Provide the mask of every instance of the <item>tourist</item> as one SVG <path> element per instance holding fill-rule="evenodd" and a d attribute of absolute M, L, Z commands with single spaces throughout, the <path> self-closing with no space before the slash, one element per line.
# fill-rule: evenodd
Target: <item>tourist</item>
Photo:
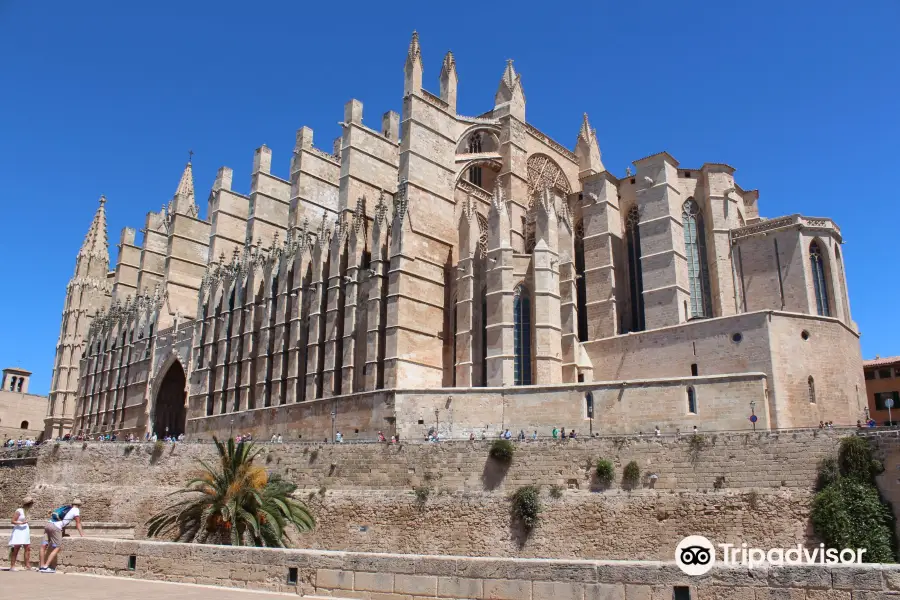
<path fill-rule="evenodd" d="M 396 436 L 394 435 L 392 435 L 390 439 L 390 443 L 392 444 L 396 443 Z"/>
<path fill-rule="evenodd" d="M 506 440 L 510 440 L 511 438 L 511 433 L 508 427 L 502 435 L 502 438 Z"/>
<path fill-rule="evenodd" d="M 680 438 L 680 428 L 676 428 L 676 434 L 675 432 L 676 438 Z"/>
<path fill-rule="evenodd" d="M 283 439 L 282 434 L 279 433 L 277 437 L 277 442 L 278 444 L 282 444 L 283 443 Z"/>
<path fill-rule="evenodd" d="M 27 512 L 33 504 L 33 499 L 30 497 L 25 497 L 22 501 L 22 507 L 17 509 L 14 514 L 11 521 L 13 527 L 9 542 L 9 549 L 10 571 L 16 571 L 15 565 L 17 556 L 20 548 L 22 549 L 23 555 L 22 561 L 26 571 L 30 569 L 30 527 L 28 523 Z"/>
<path fill-rule="evenodd" d="M 820 430 L 825 428 L 825 426 L 824 422 L 820 420 L 819 427 Z"/>
<path fill-rule="evenodd" d="M 378 441 L 381 442 L 385 442 L 386 440 L 385 436 L 382 431 L 378 431 Z"/>
<path fill-rule="evenodd" d="M 862 429 L 863 427 L 863 426 L 860 420 L 857 420 L 856 425 L 857 429 Z"/>
<path fill-rule="evenodd" d="M 532 435 L 532 440 L 537 440 L 538 435 L 537 430 L 535 430 Z"/>
<path fill-rule="evenodd" d="M 526 438 L 526 434 L 525 436 L 524 430 L 520 429 L 520 431 L 518 435 L 518 441 L 524 441 Z"/>
<path fill-rule="evenodd" d="M 693 428 L 693 434 L 696 435 L 698 434 L 698 429 L 696 425 L 694 425 Z"/>
<path fill-rule="evenodd" d="M 661 432 L 658 426 L 655 426 L 655 435 L 656 437 L 660 437 L 661 436 Z"/>
<path fill-rule="evenodd" d="M 559 429 L 556 427 L 554 427 L 552 431 L 552 437 L 554 440 L 559 438 Z"/>
<path fill-rule="evenodd" d="M 339 431 L 338 430 L 335 437 L 335 441 L 338 443 L 342 443 L 343 439 L 343 436 L 341 432 Z"/>
<path fill-rule="evenodd" d="M 570 436 L 569 434 L 570 439 L 575 439 L 576 437 L 576 433 L 574 429 L 573 428 L 570 432 Z"/>
<path fill-rule="evenodd" d="M 277 439 L 277 438 L 276 434 L 273 433 L 272 437 L 271 435 L 270 443 L 276 443 Z"/>
<path fill-rule="evenodd" d="M 475 434 L 473 430 L 471 433 L 470 431 L 469 441 L 475 441 Z"/>
<path fill-rule="evenodd" d="M 70 508 L 55 521 L 51 520 L 45 527 L 44 531 L 46 538 L 42 543 L 40 554 L 40 573 L 55 573 L 55 569 L 51 567 L 60 552 L 64 531 L 67 526 L 74 521 L 80 536 L 84 537 L 81 520 L 80 508 L 82 501 L 75 497 Z"/>
<path fill-rule="evenodd" d="M 563 440 L 565 440 L 567 436 L 564 428 L 561 428 L 560 431 L 560 438 Z"/>

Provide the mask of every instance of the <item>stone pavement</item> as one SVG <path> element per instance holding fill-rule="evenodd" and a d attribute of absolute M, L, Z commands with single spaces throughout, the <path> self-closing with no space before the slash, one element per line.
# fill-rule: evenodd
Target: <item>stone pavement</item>
<path fill-rule="evenodd" d="M 137 579 L 60 573 L 52 574 L 43 574 L 35 572 L 10 572 L 5 570 L 0 572 L 0 590 L 16 590 L 16 596 L 30 598 L 38 597 L 65 598 L 69 600 L 145 600 L 149 597 L 164 597 L 168 600 L 191 600 L 208 599 L 214 595 L 217 600 L 254 600 L 254 597 L 270 597 L 274 600 L 299 597 L 295 594 L 285 594 L 197 585 L 151 581 Z M 306 596 L 310 600 L 314 597 Z"/>

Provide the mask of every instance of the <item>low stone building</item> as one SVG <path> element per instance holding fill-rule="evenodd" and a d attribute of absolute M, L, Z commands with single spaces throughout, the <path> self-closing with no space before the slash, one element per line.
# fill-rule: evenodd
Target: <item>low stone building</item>
<path fill-rule="evenodd" d="M 420 436 L 432 428 L 451 438 L 509 427 L 547 433 L 554 426 L 590 431 L 723 429 L 772 428 L 814 426 L 821 420 L 852 424 L 863 415 L 865 403 L 858 330 L 851 319 L 838 225 L 827 218 L 796 215 L 761 218 L 757 192 L 737 185 L 733 166 L 712 162 L 690 168 L 663 151 L 634 161 L 635 172 L 614 175 L 603 163 L 597 134 L 584 114 L 571 151 L 526 121 L 524 82 L 510 60 L 503 70 L 491 108 L 474 118 L 457 113 L 458 75 L 452 52 L 441 63 L 438 95 L 423 89 L 424 64 L 418 35 L 413 35 L 406 58 L 401 112 L 385 112 L 377 129 L 363 124 L 363 103 L 348 101 L 339 137 L 329 152 L 315 147 L 311 128 L 299 128 L 287 178 L 272 174 L 272 153 L 265 145 L 255 151 L 249 194 L 232 189 L 232 169 L 220 168 L 201 219 L 188 162 L 171 203 L 148 215 L 140 245 L 132 228 L 122 231 L 115 270 L 110 270 L 102 203 L 78 259 L 65 306 L 47 431 L 222 435 L 236 428 L 266 436 L 276 432 L 315 439 L 330 438 L 338 429 L 369 437 L 381 432 Z"/>
<path fill-rule="evenodd" d="M 879 358 L 863 361 L 864 375 L 866 387 L 868 416 L 875 421 L 877 425 L 896 425 L 900 418 L 900 374 L 900 356 Z M 887 404 L 891 404 L 890 409 Z"/>
<path fill-rule="evenodd" d="M 2 388 L 0 388 L 0 444 L 9 439 L 27 439 L 36 440 L 43 434 L 44 422 L 48 409 L 48 397 L 28 393 L 30 378 L 32 373 L 23 369 L 10 367 L 2 370 Z"/>

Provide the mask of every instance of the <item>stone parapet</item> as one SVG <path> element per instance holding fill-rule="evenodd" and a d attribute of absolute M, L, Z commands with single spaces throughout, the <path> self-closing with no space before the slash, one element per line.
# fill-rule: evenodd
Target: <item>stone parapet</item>
<path fill-rule="evenodd" d="M 885 565 L 763 567 L 751 569 L 717 565 L 704 576 L 692 577 L 681 572 L 674 562 L 479 558 L 452 556 L 440 557 L 410 554 L 376 554 L 306 550 L 248 548 L 86 538 L 72 540 L 66 548 L 61 569 L 76 572 L 218 586 L 370 600 L 402 600 L 448 598 L 527 600 L 614 600 L 664 598 L 688 598 L 699 600 L 779 598 L 856 600 L 894 597 L 900 586 L 900 565 Z"/>

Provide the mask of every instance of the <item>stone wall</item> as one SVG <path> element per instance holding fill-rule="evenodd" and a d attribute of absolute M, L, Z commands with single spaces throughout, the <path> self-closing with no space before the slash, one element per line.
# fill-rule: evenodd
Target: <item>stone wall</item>
<path fill-rule="evenodd" d="M 702 577 L 685 576 L 673 562 L 641 562 L 533 560 L 360 553 L 225 547 L 85 538 L 70 540 L 61 560 L 62 570 L 147 579 L 369 600 L 413 600 L 419 598 L 456 598 L 506 600 L 669 600 L 675 597 L 688 597 L 694 600 L 746 600 L 778 598 L 802 600 L 878 600 L 897 597 L 896 590 L 900 590 L 900 565 L 808 566 L 752 569 L 718 566 Z"/>
<path fill-rule="evenodd" d="M 297 538 L 295 545 L 312 548 L 445 554 L 621 559 L 655 559 L 667 557 L 679 540 L 688 534 L 774 545 L 813 540 L 807 521 L 817 465 L 824 456 L 835 455 L 841 432 L 799 432 L 666 437 L 629 437 L 519 443 L 508 472 L 487 459 L 489 442 L 450 442 L 435 444 L 264 445 L 260 461 L 299 485 L 299 496 L 309 503 L 319 523 L 315 532 Z M 170 503 L 169 495 L 197 471 L 197 458 L 210 458 L 215 450 L 208 444 L 164 445 L 162 454 L 154 455 L 152 445 L 74 443 L 44 449 L 36 467 L 0 467 L 0 515 L 10 511 L 26 491 L 36 498 L 35 514 L 41 514 L 78 496 L 83 499 L 85 520 L 133 524 L 141 538 L 147 518 Z M 531 484 L 542 485 L 542 521 L 524 545 L 510 523 L 508 495 L 518 487 Z M 593 478 L 594 465 L 601 456 L 614 461 L 617 475 L 610 489 L 604 489 Z M 634 459 L 643 473 L 637 490 L 622 490 L 622 468 Z"/>

